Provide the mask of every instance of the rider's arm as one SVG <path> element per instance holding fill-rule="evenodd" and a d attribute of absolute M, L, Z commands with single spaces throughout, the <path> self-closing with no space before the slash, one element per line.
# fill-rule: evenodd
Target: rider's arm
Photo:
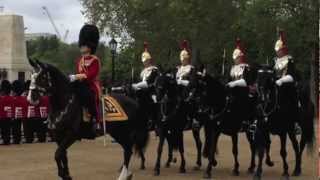
<path fill-rule="evenodd" d="M 235 87 L 246 87 L 247 85 L 246 81 L 242 78 L 241 79 L 229 82 L 227 85 L 232 88 Z"/>

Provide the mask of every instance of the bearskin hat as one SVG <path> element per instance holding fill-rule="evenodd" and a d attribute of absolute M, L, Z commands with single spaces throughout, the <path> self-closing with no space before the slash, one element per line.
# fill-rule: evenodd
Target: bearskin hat
<path fill-rule="evenodd" d="M 5 94 L 5 95 L 9 95 L 11 91 L 11 83 L 7 80 L 3 80 L 1 83 L 1 92 Z"/>
<path fill-rule="evenodd" d="M 142 57 L 142 62 L 146 62 L 144 61 L 148 60 L 152 59 L 151 54 L 149 52 L 148 47 L 148 43 L 146 42 L 144 42 L 144 53 L 143 51 L 142 55 L 141 59 Z"/>
<path fill-rule="evenodd" d="M 12 90 L 15 94 L 19 96 L 23 93 L 25 88 L 24 83 L 20 80 L 15 80 L 12 84 Z"/>
<path fill-rule="evenodd" d="M 79 47 L 84 46 L 84 45 L 89 47 L 91 49 L 91 53 L 94 54 L 95 54 L 99 41 L 100 35 L 99 37 L 99 32 L 98 28 L 94 25 L 91 25 L 87 24 L 83 26 L 80 31 L 78 45 L 79 43 Z"/>

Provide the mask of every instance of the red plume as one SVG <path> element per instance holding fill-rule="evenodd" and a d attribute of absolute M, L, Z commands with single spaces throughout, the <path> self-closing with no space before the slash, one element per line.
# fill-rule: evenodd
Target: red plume
<path fill-rule="evenodd" d="M 145 41 L 144 44 L 144 51 L 148 51 L 148 42 Z"/>
<path fill-rule="evenodd" d="M 187 40 L 183 40 L 183 42 L 181 44 L 181 49 L 189 50 L 187 49 L 189 49 L 189 45 Z"/>
<path fill-rule="evenodd" d="M 288 54 L 287 41 L 285 36 L 285 32 L 282 30 L 279 31 L 279 36 L 281 37 L 279 37 L 283 44 L 282 50 L 284 54 Z"/>
<path fill-rule="evenodd" d="M 283 45 L 287 46 L 286 45 L 286 41 L 285 34 L 283 30 L 280 30 L 279 32 L 280 38 L 283 43 Z"/>

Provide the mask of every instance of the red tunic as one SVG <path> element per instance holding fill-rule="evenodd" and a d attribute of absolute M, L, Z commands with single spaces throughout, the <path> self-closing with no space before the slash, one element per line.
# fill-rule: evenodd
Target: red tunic
<path fill-rule="evenodd" d="M 95 94 L 96 102 L 97 117 L 97 121 L 101 120 L 100 119 L 99 112 L 99 98 L 101 94 L 100 83 L 99 79 L 100 67 L 100 61 L 97 56 L 92 55 L 88 55 L 90 56 L 81 56 L 77 61 L 76 67 L 77 69 L 77 73 L 80 74 L 85 74 L 87 78 L 86 77 L 85 81 L 88 81 L 90 88 Z"/>
<path fill-rule="evenodd" d="M 32 104 L 28 102 L 27 114 L 27 118 L 36 118 L 40 117 L 39 112 L 37 110 L 37 105 L 32 105 Z"/>
<path fill-rule="evenodd" d="M 14 118 L 19 119 L 23 119 L 27 118 L 28 101 L 27 100 L 25 96 L 14 96 L 13 99 Z"/>
<path fill-rule="evenodd" d="M 0 119 L 5 118 L 13 118 L 13 100 L 12 96 L 0 96 Z"/>
<path fill-rule="evenodd" d="M 48 117 L 49 107 L 49 97 L 47 96 L 42 96 L 38 105 L 37 111 L 38 109 L 40 117 L 40 118 L 45 119 Z"/>

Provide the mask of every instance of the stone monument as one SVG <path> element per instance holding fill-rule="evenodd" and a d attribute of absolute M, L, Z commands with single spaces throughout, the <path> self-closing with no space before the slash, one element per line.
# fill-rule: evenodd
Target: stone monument
<path fill-rule="evenodd" d="M 26 43 L 24 33 L 24 26 L 23 17 L 18 15 L 8 14 L 0 14 L 0 80 L 6 79 L 12 82 L 17 79 L 25 81 L 25 80 L 29 79 L 31 72 L 31 68 L 29 64 L 27 59 L 26 48 Z"/>

